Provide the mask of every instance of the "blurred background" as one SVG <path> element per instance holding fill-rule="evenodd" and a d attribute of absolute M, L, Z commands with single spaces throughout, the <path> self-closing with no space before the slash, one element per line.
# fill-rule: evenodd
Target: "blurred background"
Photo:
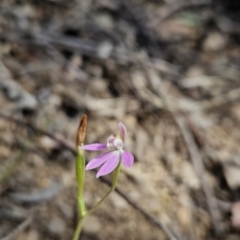
<path fill-rule="evenodd" d="M 122 121 L 128 129 L 126 149 L 135 155 L 135 164 L 130 170 L 123 167 L 118 184 L 118 192 L 113 193 L 94 214 L 87 218 L 83 227 L 81 240 L 104 240 L 108 239 L 147 240 L 236 240 L 240 239 L 240 146 L 240 66 L 240 3 L 236 1 L 214 0 L 20 0 L 0 0 L 0 212 L 0 240 L 66 240 L 72 238 L 77 221 L 75 169 L 75 139 L 80 117 L 86 113 L 89 119 L 86 143 L 105 142 L 108 136 L 118 131 L 118 122 Z M 86 178 L 85 199 L 88 207 L 92 206 L 108 189 L 109 176 L 96 180 L 94 171 L 88 171 Z M 86 153 L 87 161 L 97 154 Z"/>

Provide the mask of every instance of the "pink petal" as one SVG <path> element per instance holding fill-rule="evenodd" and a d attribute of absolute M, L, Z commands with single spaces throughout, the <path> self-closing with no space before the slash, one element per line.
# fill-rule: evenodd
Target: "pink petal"
<path fill-rule="evenodd" d="M 103 165 L 98 172 L 96 176 L 97 178 L 104 175 L 108 174 L 114 170 L 117 166 L 120 160 L 120 153 L 118 150 L 116 151 L 111 152 L 111 156 L 109 158 Z"/>
<path fill-rule="evenodd" d="M 95 151 L 102 150 L 107 148 L 106 145 L 107 144 L 95 143 L 94 144 L 90 144 L 82 146 L 81 148 L 86 149 L 84 150 Z"/>
<path fill-rule="evenodd" d="M 126 139 L 127 135 L 127 130 L 125 126 L 121 121 L 119 124 L 119 129 L 120 135 L 123 141 Z"/>
<path fill-rule="evenodd" d="M 86 166 L 86 170 L 90 170 L 98 167 L 108 160 L 109 158 L 110 157 L 111 157 L 112 152 L 106 152 L 108 153 L 104 153 L 99 155 L 95 158 L 90 161 Z"/>
<path fill-rule="evenodd" d="M 122 161 L 125 167 L 130 168 L 132 165 L 134 161 L 134 157 L 130 152 L 124 151 L 122 154 Z"/>

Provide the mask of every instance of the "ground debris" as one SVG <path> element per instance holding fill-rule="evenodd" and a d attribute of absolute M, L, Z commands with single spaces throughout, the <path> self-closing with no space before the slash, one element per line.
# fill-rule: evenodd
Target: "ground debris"
<path fill-rule="evenodd" d="M 118 185 L 118 192 L 111 195 L 95 214 L 86 219 L 82 235 L 83 239 L 134 239 L 209 240 L 222 239 L 226 240 L 239 239 L 239 180 L 240 152 L 239 148 L 240 134 L 239 124 L 240 116 L 240 73 L 239 20 L 237 16 L 239 5 L 233 1 L 213 1 L 209 0 L 189 1 L 165 1 L 101 0 L 97 1 L 77 0 L 12 1 L 2 0 L 0 4 L 0 178 L 0 216 L 1 220 L 0 235 L 8 237 L 17 230 L 19 240 L 33 240 L 71 239 L 76 219 L 75 142 L 79 119 L 85 113 L 88 117 L 88 125 L 85 143 L 105 142 L 108 136 L 117 132 L 117 122 L 123 122 L 129 130 L 125 148 L 134 154 L 135 160 L 134 167 L 130 169 L 123 168 Z M 92 173 L 88 171 L 85 190 L 86 203 L 88 207 L 94 205 L 107 190 L 104 179 L 97 181 Z M 95 153 L 86 153 L 87 162 L 94 157 Z M 32 222 L 23 223 L 33 212 Z M 217 236 L 214 230 L 221 230 L 221 236 Z"/>

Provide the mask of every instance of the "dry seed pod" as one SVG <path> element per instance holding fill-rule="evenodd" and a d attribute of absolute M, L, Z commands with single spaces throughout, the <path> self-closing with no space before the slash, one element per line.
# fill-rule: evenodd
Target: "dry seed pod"
<path fill-rule="evenodd" d="M 86 134 L 87 120 L 87 115 L 84 114 L 81 118 L 77 134 L 76 143 L 77 148 L 78 146 L 82 146 L 83 145 Z"/>

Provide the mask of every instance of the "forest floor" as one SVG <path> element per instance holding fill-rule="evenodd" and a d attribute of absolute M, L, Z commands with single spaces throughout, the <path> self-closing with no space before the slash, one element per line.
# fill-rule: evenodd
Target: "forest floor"
<path fill-rule="evenodd" d="M 166 1 L 122 0 L 41 0 L 1 0 L 0 7 L 0 236 L 0 240 L 67 240 L 72 238 L 77 219 L 75 169 L 75 139 L 80 117 L 84 114 L 88 115 L 88 128 L 85 143 L 105 142 L 108 136 L 118 131 L 118 122 L 123 122 L 128 130 L 126 149 L 134 154 L 135 162 L 130 170 L 123 167 L 118 184 L 118 192 L 113 193 L 94 214 L 86 218 L 80 240 L 124 240 L 200 240 L 209 239 L 240 240 L 240 80 L 240 22 L 236 17 L 239 5 L 232 8 L 219 4 L 215 5 L 209 0 L 188 1 L 170 0 Z M 111 175 L 96 180 L 94 170 L 86 173 L 85 197 L 87 207 L 94 205 L 107 190 Z M 86 153 L 87 161 L 91 160 L 96 153 Z"/>

